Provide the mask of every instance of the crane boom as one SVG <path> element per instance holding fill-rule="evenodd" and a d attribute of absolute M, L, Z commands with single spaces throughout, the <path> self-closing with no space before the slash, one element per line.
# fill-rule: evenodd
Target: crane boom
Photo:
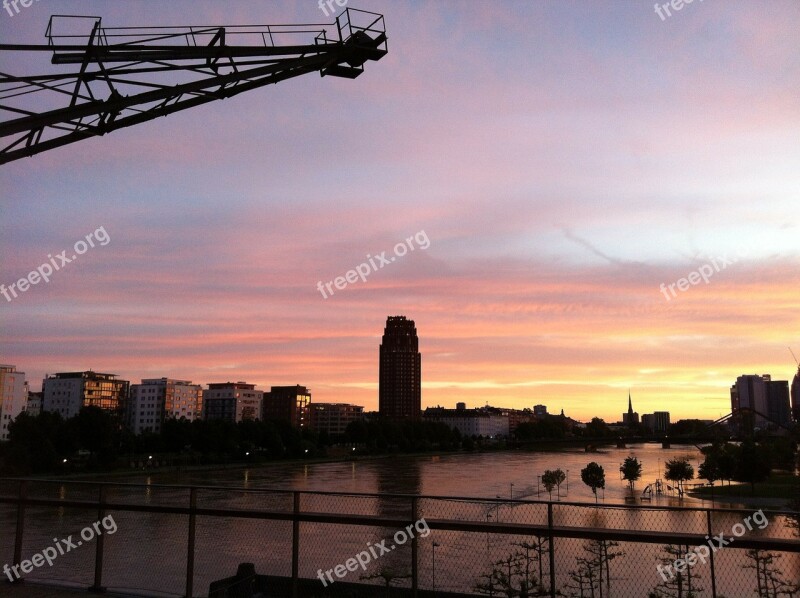
<path fill-rule="evenodd" d="M 322 25 L 187 26 L 175 27 L 103 27 L 99 17 L 52 15 L 46 31 L 47 45 L 0 44 L 1 52 L 49 52 L 53 65 L 67 65 L 68 71 L 39 75 L 15 75 L 0 73 L 0 138 L 0 164 L 133 125 L 308 73 L 354 79 L 363 72 L 365 62 L 379 60 L 388 52 L 384 20 L 380 14 L 348 8 L 333 23 Z M 81 19 L 91 21 L 91 32 L 78 34 L 58 32 Z M 330 37 L 326 27 L 335 28 Z"/>

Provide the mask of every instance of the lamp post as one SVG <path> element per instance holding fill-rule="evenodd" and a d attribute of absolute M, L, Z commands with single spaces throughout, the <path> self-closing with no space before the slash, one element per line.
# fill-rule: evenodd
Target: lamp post
<path fill-rule="evenodd" d="M 432 544 L 432 581 L 433 591 L 435 595 L 436 590 L 435 579 L 435 551 L 436 547 L 440 546 L 435 540 Z"/>
<path fill-rule="evenodd" d="M 487 560 L 489 559 L 490 553 L 489 532 L 487 531 L 486 539 L 487 553 Z M 487 512 L 486 515 L 486 521 L 488 525 L 489 520 L 492 516 L 491 513 Z"/>
<path fill-rule="evenodd" d="M 513 491 L 514 483 L 511 483 L 510 486 L 510 497 L 512 501 L 513 499 Z"/>
<path fill-rule="evenodd" d="M 567 468 L 566 473 L 566 487 L 567 493 L 569 490 L 569 471 Z"/>

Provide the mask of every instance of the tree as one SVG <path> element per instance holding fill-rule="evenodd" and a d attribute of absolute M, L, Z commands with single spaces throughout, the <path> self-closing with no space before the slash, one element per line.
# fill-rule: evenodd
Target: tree
<path fill-rule="evenodd" d="M 581 478 L 584 484 L 585 484 L 591 488 L 595 496 L 596 501 L 597 503 L 597 488 L 605 489 L 605 479 L 604 470 L 602 466 L 595 462 L 590 462 L 586 467 L 581 470 Z"/>
<path fill-rule="evenodd" d="M 750 441 L 746 441 L 741 444 L 739 458 L 737 462 L 736 471 L 733 479 L 740 482 L 750 483 L 753 493 L 755 493 L 755 484 L 767 479 L 771 472 L 771 454 L 770 450 L 762 445 L 758 445 Z"/>
<path fill-rule="evenodd" d="M 670 481 L 677 482 L 680 496 L 683 496 L 684 492 L 683 485 L 685 481 L 690 480 L 694 478 L 694 469 L 690 463 L 688 457 L 679 457 L 668 460 L 665 465 L 665 478 Z"/>
<path fill-rule="evenodd" d="M 559 468 L 553 471 L 555 478 L 555 482 L 558 489 L 557 493 L 560 501 L 560 485 L 566 480 L 566 475 L 563 470 Z"/>
<path fill-rule="evenodd" d="M 603 419 L 595 417 L 586 426 L 584 430 L 584 437 L 589 438 L 603 438 L 608 436 L 612 433 Z"/>
<path fill-rule="evenodd" d="M 717 452 L 709 452 L 702 463 L 698 466 L 698 477 L 707 480 L 711 486 L 713 492 L 713 485 L 716 480 L 720 479 L 719 457 Z"/>
<path fill-rule="evenodd" d="M 541 481 L 545 488 L 548 492 L 551 500 L 552 500 L 552 490 L 556 485 L 556 479 L 555 472 L 551 470 L 546 470 L 541 477 Z"/>
<path fill-rule="evenodd" d="M 625 459 L 624 464 L 620 467 L 620 471 L 623 475 L 623 479 L 629 482 L 629 488 L 633 491 L 635 482 L 641 477 L 642 470 L 642 466 L 636 457 L 630 456 Z"/>

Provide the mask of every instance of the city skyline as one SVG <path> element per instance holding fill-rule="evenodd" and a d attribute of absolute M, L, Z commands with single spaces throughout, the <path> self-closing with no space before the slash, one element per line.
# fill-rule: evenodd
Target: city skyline
<path fill-rule="evenodd" d="M 800 348 L 800 245 L 800 149 L 800 70 L 795 59 L 800 8 L 796 2 L 694 4 L 662 21 L 651 5 L 513 2 L 455 9 L 445 4 L 350 0 L 354 7 L 383 13 L 390 52 L 353 81 L 313 75 L 295 79 L 4 165 L 0 171 L 0 283 L 7 287 L 94 233 L 95 244 L 62 269 L 9 300 L 0 295 L 0 359 L 25 371 L 35 390 L 45 373 L 95 370 L 140 379 L 168 376 L 197 381 L 245 380 L 261 386 L 305 384 L 319 400 L 378 407 L 378 368 L 375 351 L 386 314 L 405 313 L 423 331 L 422 406 L 498 404 L 518 408 L 544 403 L 580 420 L 596 415 L 615 422 L 630 387 L 639 414 L 669 409 L 673 418 L 714 419 L 730 411 L 730 384 L 745 372 L 791 381 L 797 369 L 786 347 Z M 174 0 L 149 14 L 125 3 L 75 0 L 74 13 L 102 15 L 104 26 L 327 22 L 315 2 L 285 4 L 241 1 L 232 6 Z M 39 1 L 0 22 L 5 43 L 41 43 L 53 5 Z M 53 69 L 45 52 L 1 64 L 3 72 L 20 75 Z M 335 282 L 366 263 L 370 276 Z M 323 297 L 315 285 L 332 284 Z"/>

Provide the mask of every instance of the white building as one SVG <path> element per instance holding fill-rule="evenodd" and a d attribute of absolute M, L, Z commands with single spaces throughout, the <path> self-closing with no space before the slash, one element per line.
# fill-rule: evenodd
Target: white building
<path fill-rule="evenodd" d="M 16 372 L 16 366 L 8 365 L 0 365 L 0 441 L 8 441 L 8 425 L 21 413 L 26 409 L 28 390 L 28 385 L 26 381 L 24 372 Z"/>
<path fill-rule="evenodd" d="M 208 420 L 221 419 L 235 423 L 245 420 L 257 420 L 261 418 L 264 398 L 264 391 L 254 389 L 256 385 L 241 382 L 210 383 L 208 390 L 203 391 L 203 398 L 204 418 Z"/>
<path fill-rule="evenodd" d="M 125 380 L 118 380 L 114 374 L 106 374 L 90 371 L 82 372 L 58 373 L 43 380 L 42 391 L 43 395 L 42 404 L 42 411 L 55 412 L 60 413 L 65 420 L 77 415 L 81 408 L 92 406 L 98 407 L 110 413 L 120 415 L 128 396 L 129 382 Z"/>
<path fill-rule="evenodd" d="M 462 436 L 480 436 L 492 438 L 509 435 L 509 418 L 507 414 L 494 414 L 482 409 L 473 409 L 467 410 L 466 408 L 448 409 L 437 407 L 426 409 L 423 416 L 426 420 L 440 422 L 458 430 Z"/>
<path fill-rule="evenodd" d="M 192 421 L 202 418 L 203 400 L 203 393 L 201 385 L 191 383 L 191 381 L 165 378 L 158 379 L 142 379 L 141 383 L 132 385 L 130 391 L 130 397 L 128 405 L 128 424 L 131 431 L 136 435 L 146 432 L 160 433 L 163 422 L 171 418 Z"/>

